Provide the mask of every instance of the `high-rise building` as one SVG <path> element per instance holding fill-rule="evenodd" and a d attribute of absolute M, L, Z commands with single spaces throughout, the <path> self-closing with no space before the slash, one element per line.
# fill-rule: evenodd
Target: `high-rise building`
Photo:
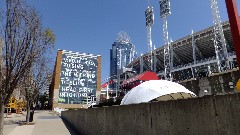
<path fill-rule="evenodd" d="M 119 32 L 115 42 L 112 44 L 112 48 L 110 50 L 110 79 L 112 79 L 115 81 L 117 81 L 120 69 L 124 68 L 133 61 L 136 56 L 135 47 L 131 42 L 130 38 L 127 34 L 126 32 Z M 111 85 L 110 87 L 116 88 L 116 84 L 118 83 L 113 83 L 112 87 Z"/>

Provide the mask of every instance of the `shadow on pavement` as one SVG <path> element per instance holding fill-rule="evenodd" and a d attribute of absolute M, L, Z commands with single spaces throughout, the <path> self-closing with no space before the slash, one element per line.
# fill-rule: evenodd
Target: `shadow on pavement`
<path fill-rule="evenodd" d="M 69 131 L 71 135 L 83 135 L 79 133 L 70 123 L 65 120 L 61 118 L 63 122 Z"/>
<path fill-rule="evenodd" d="M 10 125 L 19 124 L 23 121 L 19 121 L 9 120 L 7 121 L 3 121 L 5 122 L 2 124 L 6 125 Z"/>

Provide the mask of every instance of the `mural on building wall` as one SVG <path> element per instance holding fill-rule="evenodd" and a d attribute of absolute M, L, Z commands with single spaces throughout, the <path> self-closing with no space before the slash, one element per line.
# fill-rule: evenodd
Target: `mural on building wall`
<path fill-rule="evenodd" d="M 97 67 L 98 61 L 96 56 L 82 55 L 74 53 L 69 53 L 63 52 L 62 56 L 61 71 L 60 77 L 59 98 L 58 103 L 67 104 L 90 104 L 92 97 L 96 97 L 97 81 Z"/>

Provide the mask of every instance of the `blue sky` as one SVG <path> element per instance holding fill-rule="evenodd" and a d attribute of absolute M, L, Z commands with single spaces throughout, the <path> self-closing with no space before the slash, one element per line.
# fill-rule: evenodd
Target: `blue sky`
<path fill-rule="evenodd" d="M 147 52 L 147 37 L 145 23 L 145 17 L 144 13 L 148 5 L 148 0 L 26 0 L 38 10 L 41 16 L 44 27 L 50 27 L 55 33 L 56 37 L 55 50 L 53 53 L 53 59 L 55 60 L 57 49 L 61 49 L 85 53 L 89 53 L 102 55 L 102 79 L 109 77 L 109 50 L 117 35 L 121 31 L 127 32 L 131 39 L 132 43 L 136 46 L 136 50 L 139 54 Z M 190 34 L 192 29 L 196 32 L 212 25 L 212 18 L 210 4 L 210 0 L 171 0 L 171 10 L 172 14 L 168 17 L 168 23 L 169 35 L 173 41 L 188 35 Z M 154 7 L 155 17 L 155 23 L 152 29 L 152 36 L 153 44 L 157 47 L 163 46 L 162 27 L 162 21 L 159 15 L 159 0 L 150 0 L 150 4 Z M 219 0 L 219 8 L 221 16 L 221 20 L 224 21 L 228 19 L 225 4 L 225 0 Z M 0 5 L 4 2 L 0 0 Z M 237 0 L 240 7 L 239 0 Z"/>

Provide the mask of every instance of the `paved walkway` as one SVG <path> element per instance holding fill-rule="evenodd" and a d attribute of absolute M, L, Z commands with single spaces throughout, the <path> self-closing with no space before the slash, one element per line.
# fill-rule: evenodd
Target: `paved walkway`
<path fill-rule="evenodd" d="M 23 125 L 19 124 L 21 123 L 25 120 L 26 116 L 24 112 L 24 114 L 12 114 L 8 116 L 11 118 L 5 118 L 4 121 L 4 135 L 77 135 L 77 134 L 69 125 L 65 124 L 59 116 L 55 113 L 51 111 L 35 111 L 34 116 L 33 124 L 27 125 Z"/>

